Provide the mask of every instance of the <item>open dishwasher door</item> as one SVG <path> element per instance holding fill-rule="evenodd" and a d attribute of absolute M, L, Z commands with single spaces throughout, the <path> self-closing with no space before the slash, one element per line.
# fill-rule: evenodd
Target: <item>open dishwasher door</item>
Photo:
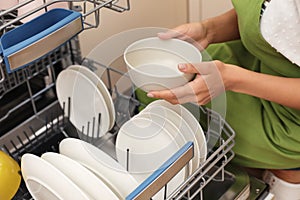
<path fill-rule="evenodd" d="M 117 115 L 116 124 L 108 133 L 99 139 L 95 139 L 83 136 L 70 122 L 68 118 L 68 107 L 61 108 L 58 103 L 55 88 L 55 79 L 59 72 L 77 61 L 81 63 L 80 50 L 77 38 L 74 39 L 27 67 L 10 73 L 5 72 L 6 67 L 3 63 L 1 67 L 2 77 L 0 83 L 0 99 L 1 103 L 0 130 L 0 147 L 18 161 L 24 153 L 30 152 L 39 155 L 48 151 L 53 151 L 57 152 L 60 141 L 67 137 L 78 137 L 96 146 L 115 158 L 115 138 L 121 125 L 133 116 L 138 113 L 138 108 L 141 104 L 135 97 L 134 93 L 120 90 L 112 81 L 114 77 L 124 77 L 125 71 L 109 67 L 96 61 L 98 60 L 88 59 L 83 62 L 84 65 L 92 70 L 101 68 L 102 74 L 108 88 L 114 98 L 114 102 Z M 220 199 L 263 199 L 267 190 L 267 186 L 258 180 L 247 175 L 241 169 L 230 168 L 230 162 L 234 155 L 232 148 L 234 145 L 234 132 L 226 122 L 216 113 L 212 112 L 208 109 L 200 107 L 201 114 L 211 119 L 221 120 L 224 124 L 224 133 L 226 137 L 218 139 L 220 145 L 209 153 L 206 161 L 193 173 L 171 194 L 164 199 L 197 199 L 201 200 L 205 199 L 209 200 Z M 17 200 L 21 199 L 28 200 L 32 198 L 26 188 L 24 182 L 22 182 L 18 192 L 13 199 Z M 126 11 L 113 3 L 119 1 L 101 1 L 104 5 L 96 4 L 96 10 L 102 7 L 111 7 L 116 10 Z M 3 22 L 5 28 L 14 23 L 18 23 L 20 19 L 13 18 Z M 129 90 L 134 91 L 135 87 L 129 84 Z M 205 132 L 212 131 L 206 128 Z M 18 95 L 13 94 L 17 91 Z M 166 182 L 161 185 L 169 184 Z"/>

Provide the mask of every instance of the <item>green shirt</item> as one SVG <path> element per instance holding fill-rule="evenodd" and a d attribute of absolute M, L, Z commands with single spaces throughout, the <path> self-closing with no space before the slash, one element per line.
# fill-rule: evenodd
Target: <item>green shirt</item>
<path fill-rule="evenodd" d="M 227 104 L 226 120 L 236 132 L 235 145 L 234 150 L 236 154 L 233 162 L 243 166 L 259 168 L 287 169 L 300 167 L 300 110 L 293 109 L 268 101 L 251 96 L 232 92 L 226 92 Z M 300 67 L 292 63 L 268 44 L 264 39 L 260 31 L 260 12 L 264 0 L 232 0 L 233 4 L 238 16 L 238 22 L 241 40 L 218 44 L 210 45 L 207 50 L 212 59 L 216 59 L 243 67 L 256 72 L 278 76 L 287 77 L 300 78 Z"/>
<path fill-rule="evenodd" d="M 239 165 L 256 168 L 275 169 L 279 169 L 300 168 L 300 110 L 293 109 L 268 101 L 247 95 L 228 91 L 226 95 L 227 106 L 225 119 L 236 133 L 234 150 L 236 155 L 233 162 Z M 261 34 L 260 29 L 260 13 L 264 0 L 232 0 L 233 4 L 238 16 L 238 22 L 241 39 L 234 41 L 218 44 L 211 45 L 207 48 L 207 52 L 213 60 L 220 60 L 226 63 L 234 64 L 247 69 L 261 73 L 284 77 L 300 78 L 300 67 L 292 63 L 267 43 Z M 137 90 L 137 96 L 140 101 L 146 104 L 154 100 L 147 97 L 145 91 Z"/>

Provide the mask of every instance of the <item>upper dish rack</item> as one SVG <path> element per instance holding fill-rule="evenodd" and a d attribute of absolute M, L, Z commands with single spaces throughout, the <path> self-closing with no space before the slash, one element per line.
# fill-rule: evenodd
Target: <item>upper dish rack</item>
<path fill-rule="evenodd" d="M 6 10 L 0 11 L 0 24 L 1 22 L 0 31 L 2 33 L 12 29 L 21 24 L 20 21 L 26 17 L 30 16 L 39 11 L 43 10 L 47 11 L 49 6 L 57 4 L 57 3 L 66 2 L 69 4 L 69 8 L 76 11 L 81 12 L 83 18 L 84 24 L 84 29 L 97 28 L 100 23 L 100 9 L 107 8 L 113 10 L 117 12 L 122 12 L 126 11 L 130 9 L 130 4 L 129 0 L 40 0 L 45 3 L 43 3 L 37 7 L 33 6 L 31 10 L 30 9 L 25 13 L 20 16 L 17 15 L 18 9 L 27 5 L 31 5 L 37 0 L 25 0 L 16 5 Z M 93 16 L 94 22 L 90 22 L 86 19 L 90 16 Z"/>
<path fill-rule="evenodd" d="M 129 0 L 23 0 L 18 4 L 6 10 L 0 10 L 0 36 L 11 30 L 16 28 L 23 24 L 23 19 L 30 16 L 32 17 L 38 14 L 42 14 L 41 11 L 47 11 L 58 3 L 63 3 L 68 4 L 69 9 L 79 12 L 81 16 L 82 27 L 77 28 L 84 30 L 98 27 L 100 23 L 100 9 L 107 8 L 119 12 L 123 12 L 130 9 Z M 40 68 L 39 66 L 45 66 L 43 62 L 41 65 L 38 61 L 29 65 L 24 69 L 20 69 L 13 71 L 5 70 L 4 57 L 1 59 L 0 76 L 0 100 L 3 95 L 22 83 L 27 79 L 45 69 L 44 67 Z M 46 38 L 53 37 L 53 33 L 48 32 L 49 35 L 41 39 L 22 48 L 22 50 L 27 48 L 28 50 L 38 49 L 37 52 L 30 54 L 29 57 L 24 57 L 29 61 L 16 65 L 16 69 L 32 60 L 41 56 L 39 52 L 45 47 L 43 40 L 49 43 L 47 43 L 46 47 L 52 44 L 53 47 L 49 48 L 49 50 L 56 47 L 59 47 L 64 41 L 53 44 L 53 41 Z M 73 59 L 72 62 L 81 63 L 81 53 L 79 48 L 74 50 L 73 48 L 71 58 Z M 78 42 L 76 35 L 81 31 L 79 30 L 74 33 L 70 33 L 69 37 L 71 38 L 75 36 L 75 39 L 69 40 L 68 44 L 62 46 L 71 46 L 71 43 Z M 58 60 L 52 56 L 54 55 L 46 55 L 38 59 L 47 62 L 53 60 Z M 22 56 L 28 54 L 26 49 L 23 54 L 20 50 L 16 50 L 16 53 L 21 52 Z M 71 26 L 71 29 L 67 29 L 62 31 L 69 32 L 75 28 Z M 19 58 L 17 55 L 15 60 L 24 60 L 24 58 Z M 18 13 L 20 9 L 26 10 L 26 12 Z M 56 36 L 57 39 L 60 38 L 61 32 L 60 35 Z M 12 36 L 17 38 L 17 33 Z M 30 37 L 23 37 L 27 40 Z M 36 37 L 33 33 L 31 37 Z M 65 26 L 70 26 L 70 24 L 66 24 Z M 40 47 L 36 45 L 41 43 Z M 9 56 L 5 56 L 7 60 Z M 9 68 L 7 64 L 5 68 Z M 77 43 L 75 46 L 79 46 Z"/>

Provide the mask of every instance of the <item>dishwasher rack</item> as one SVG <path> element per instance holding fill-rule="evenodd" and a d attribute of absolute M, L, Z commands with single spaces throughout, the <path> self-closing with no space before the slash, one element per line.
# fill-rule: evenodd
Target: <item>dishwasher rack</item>
<path fill-rule="evenodd" d="M 130 10 L 130 0 L 41 0 L 42 3 L 36 7 L 35 0 L 21 0 L 20 3 L 6 10 L 0 11 L 0 20 L 1 22 L 0 27 L 0 31 L 3 33 L 14 28 L 19 25 L 21 20 L 29 16 L 34 14 L 39 11 L 47 11 L 49 8 L 49 6 L 54 6 L 58 3 L 64 2 L 68 3 L 68 7 L 71 9 L 82 13 L 83 20 L 85 29 L 96 28 L 100 25 L 100 10 L 103 8 L 107 8 L 117 12 L 122 12 Z M 18 17 L 18 9 L 26 6 L 33 6 L 29 10 Z M 93 19 L 92 23 L 90 19 Z"/>
<path fill-rule="evenodd" d="M 114 142 L 120 126 L 133 116 L 138 113 L 138 109 L 141 104 L 135 96 L 135 86 L 130 84 L 125 92 L 116 85 L 118 78 L 126 76 L 126 71 L 110 66 L 106 66 L 89 59 L 82 59 L 78 38 L 76 37 L 67 43 L 46 55 L 29 66 L 11 73 L 6 72 L 4 63 L 1 64 L 0 91 L 0 148 L 20 163 L 21 156 L 26 152 L 38 155 L 48 151 L 58 152 L 58 144 L 63 138 L 70 137 L 79 138 L 88 142 L 109 153 L 115 159 Z M 104 72 L 102 78 L 113 98 L 116 111 L 116 123 L 109 133 L 98 139 L 89 138 L 79 130 L 75 129 L 69 121 L 69 111 L 68 104 L 61 109 L 57 99 L 55 85 L 57 74 L 72 64 L 81 64 L 93 70 L 102 68 Z M 211 135 L 218 136 L 218 144 L 208 153 L 206 161 L 171 194 L 164 199 L 204 199 L 203 192 L 207 185 L 213 181 L 223 181 L 226 174 L 225 167 L 234 156 L 233 150 L 235 133 L 219 114 L 210 109 L 187 103 L 186 108 L 191 110 L 197 109 L 204 120 L 201 124 L 207 138 Z M 93 28 L 99 26 L 99 12 L 101 8 L 108 8 L 120 12 L 130 9 L 129 0 L 122 2 L 118 0 L 65 0 L 70 3 L 70 8 L 83 12 L 85 29 Z M 22 16 L 17 16 L 17 8 L 30 4 L 33 0 L 27 0 L 12 8 L 0 13 L 0 30 L 2 34 L 21 24 L 20 20 L 40 10 L 47 9 L 48 6 L 62 1 L 48 1 L 39 7 L 32 10 Z M 13 200 L 27 200 L 32 199 L 23 181 Z M 86 18 L 91 15 L 95 17 L 95 24 L 90 24 Z M 75 5 L 82 2 L 83 8 Z"/>
<path fill-rule="evenodd" d="M 80 131 L 75 129 L 69 121 L 69 111 L 68 104 L 61 109 L 56 100 L 30 118 L 25 122 L 7 134 L 0 138 L 0 145 L 4 151 L 8 153 L 20 163 L 20 158 L 24 153 L 29 152 L 39 155 L 47 151 L 51 151 L 58 152 L 58 144 L 63 138 L 70 137 L 79 138 L 93 144 L 101 149 L 106 150 L 109 145 L 113 145 L 120 126 L 137 113 L 138 107 L 141 105 L 134 95 L 134 86 L 129 86 L 129 91 L 120 93 L 114 83 L 112 77 L 117 76 L 123 77 L 125 73 L 120 70 L 102 65 L 94 61 L 85 59 L 82 64 L 93 70 L 100 66 L 105 68 L 105 72 L 103 75 L 103 80 L 106 80 L 106 85 L 114 98 L 114 102 L 117 114 L 116 124 L 111 131 L 104 136 L 98 139 L 93 139 L 92 137 L 88 137 Z M 188 104 L 187 109 L 198 108 L 201 114 L 201 118 L 205 117 L 206 121 L 203 125 L 204 131 L 206 136 L 210 134 L 217 134 L 218 130 L 214 130 L 215 125 L 211 126 L 209 124 L 224 124 L 223 133 L 219 139 L 219 144 L 209 153 L 206 161 L 183 183 L 170 195 L 164 199 L 203 199 L 203 190 L 212 180 L 217 181 L 223 181 L 225 174 L 225 167 L 234 156 L 232 149 L 234 142 L 234 132 L 218 113 L 206 108 L 196 106 L 192 104 Z M 16 199 L 30 199 L 30 196 L 23 182 Z M 109 154 L 115 158 L 115 153 L 110 148 Z M 128 109 L 124 110 L 125 104 L 129 105 Z M 55 76 L 53 81 L 55 84 Z"/>

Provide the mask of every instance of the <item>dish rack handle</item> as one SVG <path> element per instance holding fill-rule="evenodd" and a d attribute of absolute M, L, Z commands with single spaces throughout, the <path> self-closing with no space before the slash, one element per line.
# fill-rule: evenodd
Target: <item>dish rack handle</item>
<path fill-rule="evenodd" d="M 143 182 L 131 193 L 126 197 L 126 200 L 135 200 L 150 199 L 150 197 L 154 196 L 160 189 L 167 185 L 168 182 L 183 168 L 187 165 L 189 161 L 193 158 L 194 146 L 193 142 L 188 142 L 180 149 L 160 167 L 153 173 Z M 166 193 L 165 191 L 165 195 L 166 197 Z"/>
<path fill-rule="evenodd" d="M 77 12 L 69 10 L 56 8 L 47 12 L 20 26 L 2 35 L 0 40 L 1 46 L 1 54 L 5 63 L 7 71 L 10 73 L 18 69 L 26 66 L 64 44 L 78 34 L 83 30 L 83 23 L 81 14 Z"/>

